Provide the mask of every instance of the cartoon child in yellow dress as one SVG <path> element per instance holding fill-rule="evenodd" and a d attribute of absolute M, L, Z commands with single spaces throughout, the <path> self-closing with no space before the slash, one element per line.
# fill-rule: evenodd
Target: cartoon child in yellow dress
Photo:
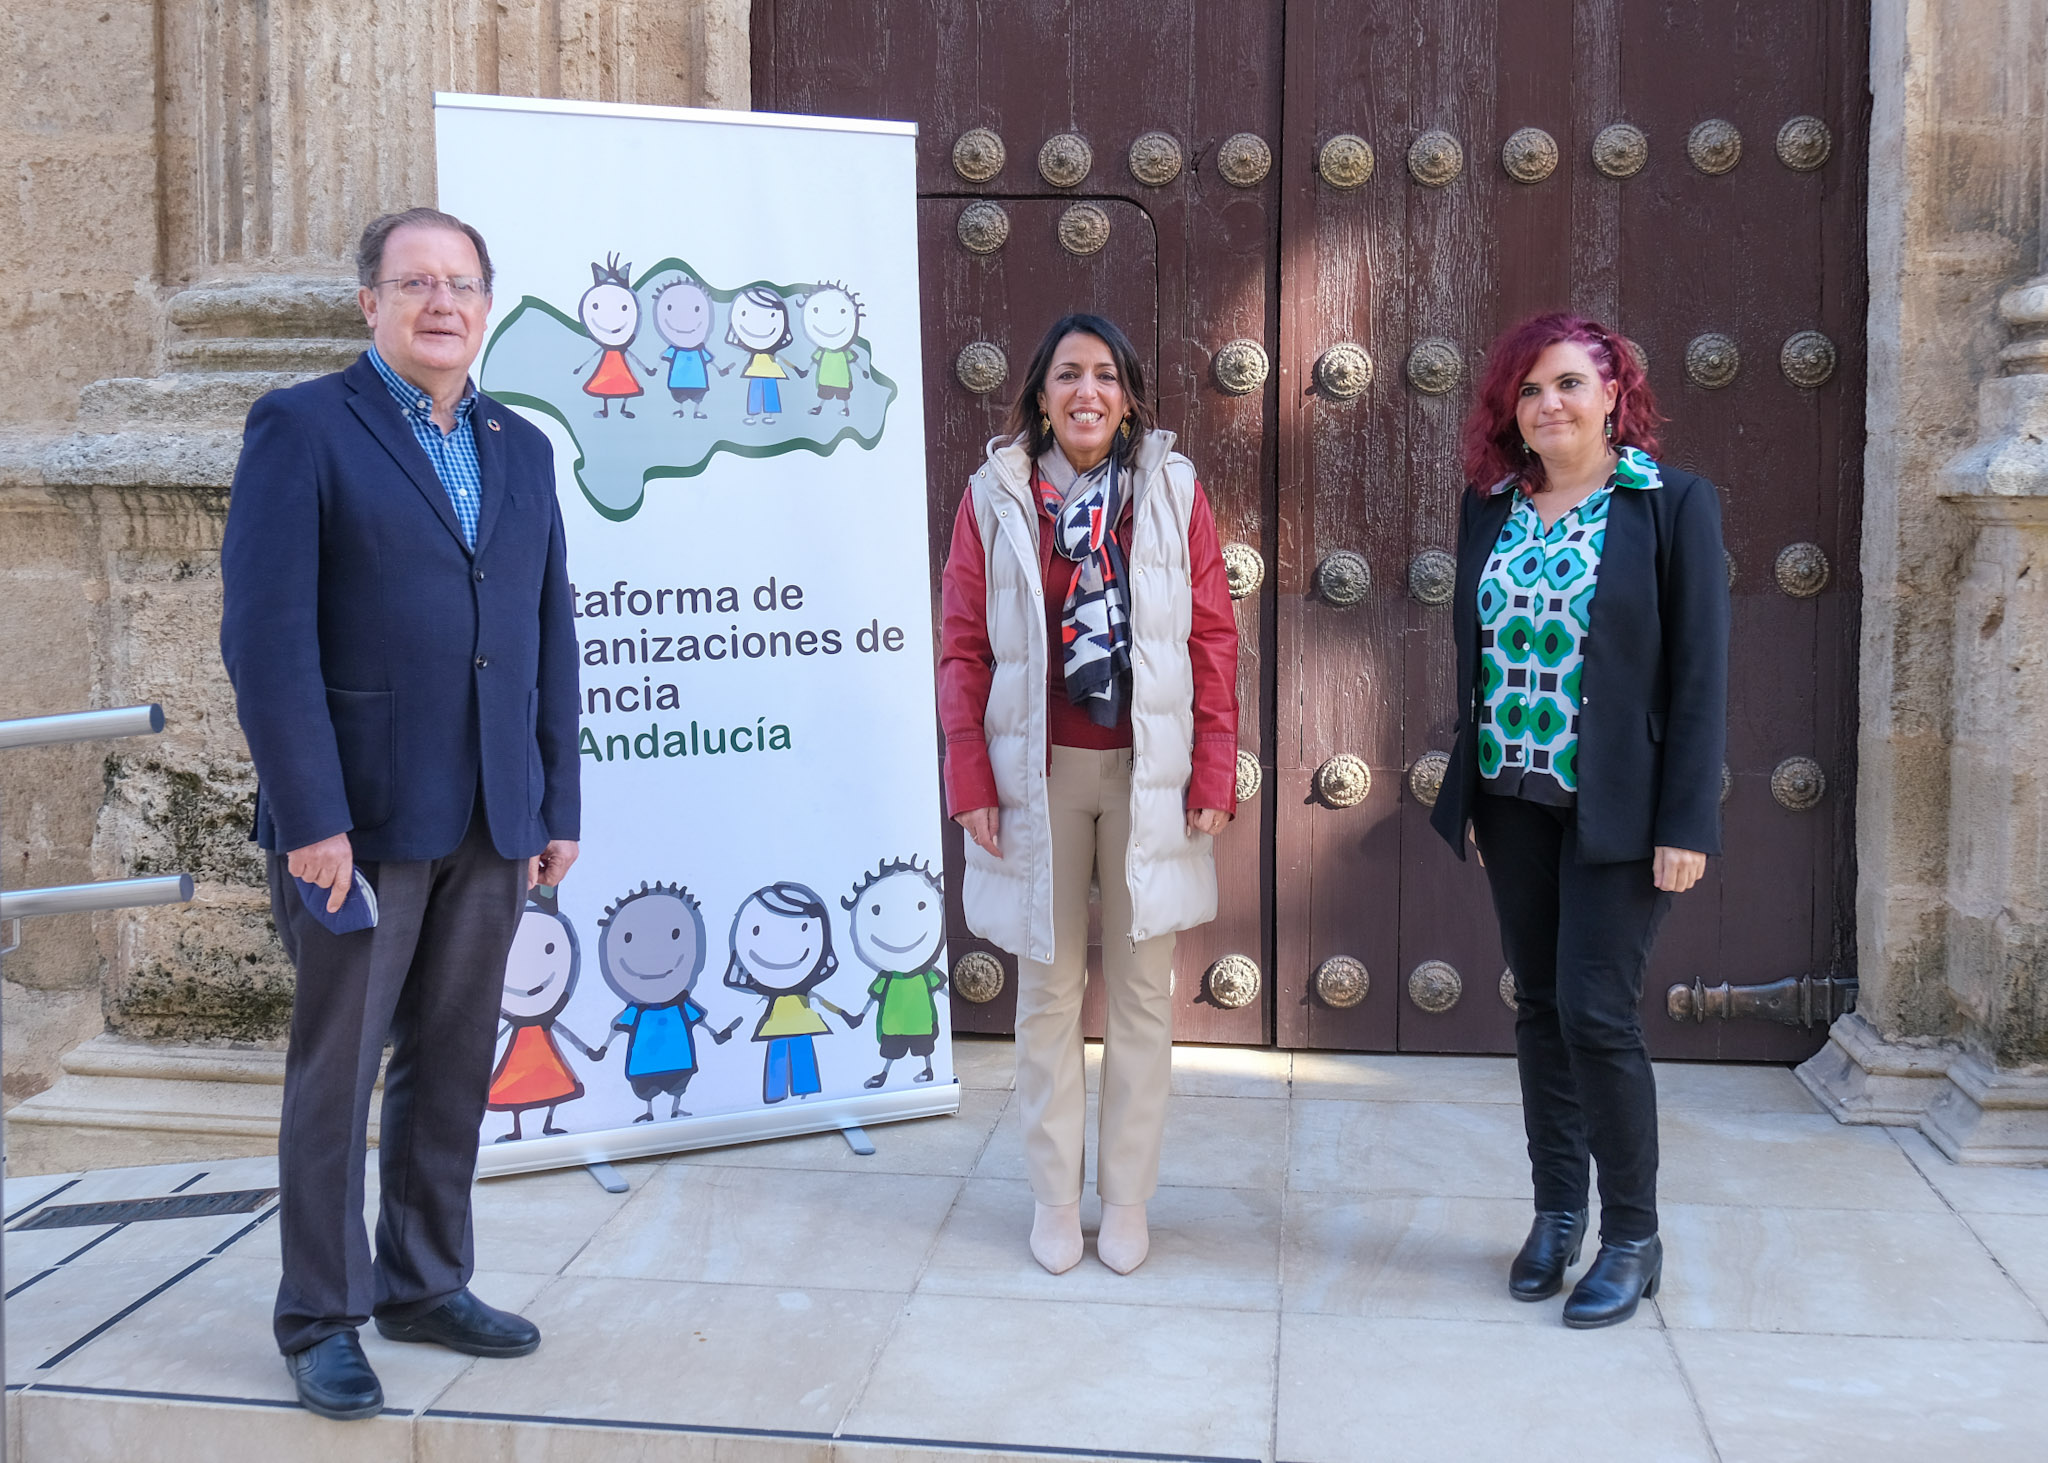
<path fill-rule="evenodd" d="M 821 1014 L 811 1008 L 813 1000 L 854 1028 L 861 1024 L 861 1014 L 846 1012 L 816 991 L 838 969 L 826 906 L 813 890 L 796 882 L 779 882 L 754 891 L 739 907 L 730 933 L 731 958 L 722 983 L 762 996 L 767 1007 L 751 1038 L 768 1044 L 764 1065 L 764 1102 L 772 1104 L 792 1096 L 807 1097 L 822 1090 L 813 1038 L 830 1030 Z"/>
<path fill-rule="evenodd" d="M 787 302 L 771 288 L 755 285 L 744 290 L 731 302 L 727 343 L 743 347 L 751 354 L 742 375 L 748 381 L 747 424 L 774 423 L 782 408 L 779 383 L 792 370 L 800 377 L 809 377 L 806 368 L 782 361 L 778 353 L 792 344 L 794 336 Z"/>

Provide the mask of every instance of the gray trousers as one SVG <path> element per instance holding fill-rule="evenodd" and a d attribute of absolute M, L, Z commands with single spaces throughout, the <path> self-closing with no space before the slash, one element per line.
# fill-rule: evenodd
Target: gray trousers
<path fill-rule="evenodd" d="M 403 1321 L 432 1310 L 467 1284 L 475 1268 L 470 1196 L 493 1053 L 503 975 L 525 894 L 525 860 L 503 858 L 492 846 L 480 797 L 462 845 L 443 859 L 360 864 L 379 897 L 380 921 L 374 929 L 337 937 L 308 912 L 280 854 L 267 859 L 272 907 L 279 935 L 297 973 L 279 1145 L 281 1278 L 274 1314 L 276 1343 L 288 1354 L 366 1323 L 372 1314 Z M 374 1261 L 364 1223 L 364 1154 L 369 1106 L 386 1037 L 394 1047 L 385 1080 L 379 1159 L 381 1194 Z"/>

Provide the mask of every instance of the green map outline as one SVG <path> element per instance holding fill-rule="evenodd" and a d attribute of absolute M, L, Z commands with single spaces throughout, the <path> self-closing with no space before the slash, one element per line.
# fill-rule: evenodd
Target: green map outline
<path fill-rule="evenodd" d="M 873 349 L 865 336 L 856 335 L 851 344 L 867 352 L 869 377 L 887 390 L 879 425 L 872 437 L 863 437 L 854 426 L 845 426 L 826 441 L 798 437 L 761 445 L 731 442 L 719 437 L 694 466 L 656 465 L 642 471 L 640 498 L 628 509 L 612 509 L 602 504 L 584 481 L 583 470 L 588 456 L 578 431 L 561 408 L 549 401 L 516 391 L 495 392 L 489 388 L 491 354 L 500 339 L 529 308 L 548 314 L 583 339 L 589 338 L 581 323 L 542 298 L 526 294 L 491 334 L 478 373 L 481 391 L 508 405 L 529 407 L 557 420 L 568 433 L 578 452 L 572 468 L 587 503 L 604 518 L 618 523 L 628 521 L 645 505 L 647 485 L 658 479 L 691 477 L 701 474 L 722 451 L 739 457 L 764 459 L 802 450 L 829 457 L 843 441 L 852 440 L 864 450 L 872 450 L 885 432 L 888 412 L 900 393 L 899 385 L 876 366 Z M 729 290 L 714 289 L 688 263 L 671 256 L 645 271 L 631 287 L 636 295 L 658 275 L 677 271 L 684 275 L 716 301 L 727 305 L 746 289 L 765 286 L 784 298 L 826 287 L 831 281 L 803 282 L 781 285 L 767 279 L 751 281 Z"/>

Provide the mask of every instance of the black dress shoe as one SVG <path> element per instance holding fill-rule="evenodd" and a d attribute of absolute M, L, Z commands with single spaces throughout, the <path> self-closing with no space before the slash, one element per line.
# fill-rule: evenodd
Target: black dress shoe
<path fill-rule="evenodd" d="M 363 1353 L 356 1330 L 351 1329 L 330 1336 L 284 1358 L 302 1406 L 317 1414 L 334 1420 L 355 1420 L 373 1417 L 383 1410 L 384 1401 L 380 1383 Z"/>
<path fill-rule="evenodd" d="M 1620 1323 L 1635 1314 L 1641 1299 L 1655 1296 L 1660 1283 L 1663 1252 L 1660 1239 L 1655 1235 L 1637 1241 L 1603 1241 L 1594 1262 L 1576 1286 L 1563 1309 L 1564 1324 L 1575 1329 L 1591 1329 Z"/>
<path fill-rule="evenodd" d="M 402 1342 L 433 1343 L 461 1353 L 479 1357 L 502 1358 L 527 1355 L 537 1348 L 541 1339 L 537 1327 L 522 1317 L 491 1307 L 464 1288 L 434 1310 L 406 1321 L 375 1317 L 376 1330 L 387 1339 Z"/>
<path fill-rule="evenodd" d="M 1543 1300 L 1560 1292 L 1567 1269 L 1579 1260 L 1588 1223 L 1588 1210 L 1572 1211 L 1538 1211 L 1523 1246 L 1511 1266 L 1509 1286 L 1511 1295 L 1519 1301 L 1532 1302 Z"/>

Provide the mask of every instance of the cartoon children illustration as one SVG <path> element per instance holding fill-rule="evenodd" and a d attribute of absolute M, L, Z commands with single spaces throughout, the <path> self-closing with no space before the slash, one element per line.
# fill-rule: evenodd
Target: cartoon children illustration
<path fill-rule="evenodd" d="M 832 946 L 827 908 L 814 890 L 796 882 L 777 882 L 749 894 L 735 915 L 730 937 L 731 958 L 722 983 L 763 996 L 768 1006 L 751 1039 L 768 1043 L 764 1064 L 764 1101 L 773 1104 L 793 1095 L 805 1098 L 822 1090 L 813 1038 L 830 1030 L 822 1017 L 810 1007 L 814 999 L 853 1028 L 861 1024 L 861 1014 L 846 1012 L 815 991 L 839 968 Z"/>
<path fill-rule="evenodd" d="M 658 287 L 653 298 L 655 329 L 667 346 L 659 359 L 669 362 L 668 385 L 679 417 L 693 414 L 699 421 L 708 417 L 701 407 L 710 385 L 707 368 L 717 363 L 706 345 L 713 323 L 713 306 L 709 295 L 700 283 L 682 276 Z M 729 364 L 717 366 L 720 375 L 728 375 L 733 367 Z"/>
<path fill-rule="evenodd" d="M 778 353 L 790 345 L 794 337 L 787 304 L 779 294 L 764 285 L 745 288 L 731 303 L 727 343 L 744 347 L 751 355 L 742 374 L 749 384 L 746 424 L 774 423 L 782 409 L 779 382 L 788 375 Z M 788 365 L 801 378 L 810 374 L 802 366 Z"/>
<path fill-rule="evenodd" d="M 536 891 L 523 912 L 507 963 L 501 994 L 502 1038 L 509 1030 L 510 1038 L 492 1075 L 487 1098 L 488 1109 L 513 1113 L 513 1129 L 496 1141 L 521 1141 L 523 1113 L 544 1106 L 543 1135 L 564 1133 L 552 1123 L 557 1105 L 584 1096 L 585 1087 L 567 1064 L 554 1038 L 558 1032 L 594 1061 L 603 1059 L 605 1048 L 593 1049 L 558 1019 L 575 990 L 581 956 L 573 927 L 560 913 L 551 897 Z"/>
<path fill-rule="evenodd" d="M 860 1015 L 879 1003 L 881 1009 L 876 1028 L 884 1067 L 863 1083 L 866 1088 L 883 1087 L 895 1060 L 913 1054 L 924 1058 L 924 1069 L 913 1081 L 933 1081 L 932 1059 L 940 1025 L 935 997 L 946 981 L 936 966 L 946 933 L 941 879 L 919 861 L 894 859 L 881 863 L 873 874 L 865 875 L 841 905 L 852 914 L 851 935 L 855 955 L 877 974 Z"/>
<path fill-rule="evenodd" d="M 808 414 L 819 415 L 828 401 L 837 400 L 842 404 L 842 416 L 849 416 L 852 391 L 852 372 L 858 352 L 851 347 L 863 317 L 858 298 L 839 283 L 820 286 L 806 297 L 802 306 L 805 331 L 817 347 L 811 355 L 815 365 L 818 402 Z M 863 378 L 873 379 L 866 367 L 860 367 Z"/>
<path fill-rule="evenodd" d="M 698 1068 L 693 1027 L 708 1024 L 707 1012 L 689 996 L 705 962 L 706 934 L 697 901 L 679 884 L 643 884 L 608 908 L 600 922 L 599 967 L 608 986 L 626 1004 L 611 1028 L 629 1034 L 624 1070 L 636 1097 L 647 1105 L 634 1123 L 654 1121 L 654 1098 L 660 1093 L 672 1096 L 670 1119 L 690 1115 L 680 1108 L 681 1099 Z M 741 1022 L 737 1018 L 722 1031 L 711 1031 L 715 1043 L 724 1044 Z"/>
<path fill-rule="evenodd" d="M 589 336 L 598 344 L 597 367 L 583 384 L 583 391 L 605 403 L 594 416 L 607 418 L 611 400 L 620 400 L 622 417 L 634 417 L 623 403 L 644 394 L 629 365 L 629 361 L 651 377 L 656 373 L 628 349 L 640 326 L 641 304 L 630 284 L 630 264 L 621 267 L 614 253 L 605 264 L 592 263 L 593 284 L 579 300 L 578 314 Z M 588 359 L 574 369 L 577 374 L 591 364 Z"/>

